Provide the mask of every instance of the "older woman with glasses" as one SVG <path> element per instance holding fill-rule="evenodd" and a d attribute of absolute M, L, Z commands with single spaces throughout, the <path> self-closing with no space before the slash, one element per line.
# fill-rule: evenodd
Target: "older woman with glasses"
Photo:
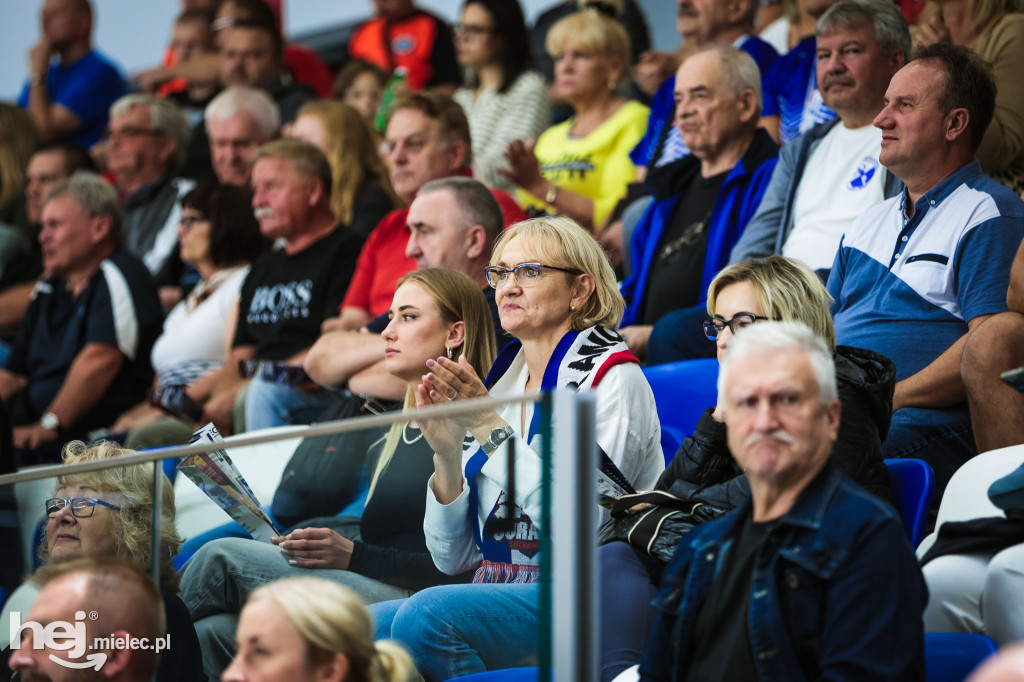
<path fill-rule="evenodd" d="M 39 546 L 39 556 L 45 564 L 59 564 L 85 557 L 116 556 L 130 561 L 143 571 L 149 572 L 152 552 L 153 492 L 153 463 L 114 467 L 95 472 L 59 476 L 53 497 L 45 500 L 41 508 L 46 514 L 45 541 Z M 186 607 L 177 595 L 178 575 L 171 561 L 181 543 L 175 527 L 174 493 L 169 480 L 162 476 L 159 557 L 160 590 L 163 597 L 167 619 L 167 633 L 171 635 L 173 654 L 162 656 L 155 680 L 162 682 L 206 679 L 199 661 L 199 644 Z M 80 441 L 73 441 L 64 446 L 63 465 L 110 460 L 135 453 L 103 440 L 88 447 Z M 26 612 L 40 590 L 29 580 L 15 591 L 7 603 L 0 624 L 0 645 L 7 646 L 11 611 Z"/>
<path fill-rule="evenodd" d="M 421 591 L 407 600 L 373 605 L 379 637 L 394 638 L 408 647 L 427 681 L 444 680 L 490 669 L 527 665 L 536 658 L 539 576 L 541 467 L 538 410 L 530 403 L 477 411 L 451 418 L 423 421 L 423 433 L 433 452 L 434 473 L 428 485 L 424 528 L 435 565 L 449 575 L 475 569 L 474 585 L 445 585 Z M 611 267 L 599 245 L 582 227 L 565 217 L 542 217 L 513 225 L 496 244 L 486 275 L 495 292 L 502 327 L 517 339 L 501 352 L 484 382 L 466 362 L 440 357 L 428 362 L 428 372 L 416 392 L 417 406 L 442 405 L 486 396 L 505 397 L 558 388 L 595 392 L 597 409 L 597 444 L 636 488 L 650 487 L 663 467 L 654 397 L 637 363 L 615 330 L 624 308 Z M 511 458 L 515 476 L 514 495 L 506 480 Z"/>
<path fill-rule="evenodd" d="M 568 216 L 595 231 L 601 229 L 630 182 L 635 179 L 636 171 L 629 154 L 645 133 L 649 109 L 618 94 L 620 85 L 627 77 L 631 62 L 629 39 L 624 28 L 615 20 L 592 8 L 561 19 L 548 34 L 545 47 L 555 60 L 555 92 L 575 109 L 573 117 L 544 131 L 532 146 L 528 140 L 518 139 L 509 143 L 504 153 L 508 167 L 500 172 L 522 190 L 517 197 L 523 206 Z"/>
<path fill-rule="evenodd" d="M 706 336 L 716 344 L 720 361 L 734 335 L 741 329 L 765 320 L 800 320 L 825 341 L 834 354 L 842 411 L 839 435 L 831 456 L 838 469 L 883 500 L 892 501 L 888 472 L 882 460 L 881 443 L 888 430 L 895 373 L 891 360 L 871 351 L 837 345 L 829 309 L 830 296 L 815 273 L 797 261 L 781 256 L 772 256 L 760 261 L 746 261 L 722 269 L 709 286 L 707 304 L 710 317 L 703 323 Z M 651 606 L 663 566 L 625 542 L 612 542 L 600 548 L 602 604 L 606 605 L 601 624 L 601 680 L 611 680 L 628 667 L 639 663 L 653 616 Z M 717 406 L 708 408 L 654 487 L 686 500 L 702 503 L 694 514 L 696 523 L 711 520 L 726 514 L 749 496 L 748 481 L 728 451 L 726 429 Z"/>

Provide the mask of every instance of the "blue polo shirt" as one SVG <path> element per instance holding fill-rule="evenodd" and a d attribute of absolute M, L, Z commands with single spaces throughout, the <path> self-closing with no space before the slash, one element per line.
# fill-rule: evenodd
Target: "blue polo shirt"
<path fill-rule="evenodd" d="M 46 81 L 47 91 L 51 102 L 66 107 L 82 121 L 81 129 L 69 137 L 76 143 L 87 149 L 100 140 L 106 131 L 109 109 L 114 102 L 127 92 L 124 80 L 117 68 L 109 59 L 94 50 L 68 66 L 54 61 L 47 74 Z M 27 108 L 29 100 L 29 86 L 26 81 L 18 100 L 19 107 Z"/>
<path fill-rule="evenodd" d="M 906 217 L 907 192 L 868 207 L 844 236 L 834 262 L 828 284 L 833 303 L 837 343 L 874 350 L 890 357 L 895 364 L 899 381 L 925 368 L 968 331 L 968 322 L 977 316 L 1005 312 L 1010 267 L 1024 234 L 1024 205 L 1016 194 L 984 175 L 978 162 L 972 162 L 956 171 L 922 196 L 914 206 L 914 216 Z"/>

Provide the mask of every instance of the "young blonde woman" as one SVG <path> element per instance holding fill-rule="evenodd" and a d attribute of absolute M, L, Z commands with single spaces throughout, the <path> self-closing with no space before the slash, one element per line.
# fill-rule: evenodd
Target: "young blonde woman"
<path fill-rule="evenodd" d="M 413 670 L 411 658 L 399 646 L 390 642 L 374 642 L 372 622 L 358 595 L 352 590 L 322 578 L 303 577 L 284 579 L 270 583 L 253 592 L 241 613 L 237 635 L 237 655 L 221 678 L 225 682 L 257 682 L 283 680 L 290 682 L 404 682 Z"/>
<path fill-rule="evenodd" d="M 337 447 L 337 456 L 364 456 L 372 468 L 370 491 L 359 525 L 361 540 L 355 541 L 328 527 L 302 527 L 274 540 L 276 546 L 237 538 L 219 539 L 202 547 L 183 568 L 182 595 L 197 625 L 207 674 L 215 678 L 231 659 L 237 615 L 249 593 L 272 580 L 307 574 L 315 568 L 316 574 L 354 589 L 365 603 L 401 598 L 427 586 L 464 579 L 440 573 L 427 550 L 423 527 L 426 482 L 434 470 L 430 447 L 416 424 L 408 422 L 393 426 L 386 436 L 356 454 L 359 440 Z M 388 372 L 404 380 L 408 387 L 406 404 L 411 406 L 413 391 L 427 371 L 426 361 L 439 355 L 464 360 L 481 373 L 490 365 L 495 353 L 494 327 L 486 300 L 478 284 L 464 273 L 443 269 L 427 269 L 412 272 L 399 281 L 390 312 L 391 320 L 381 337 L 386 341 L 385 361 Z"/>

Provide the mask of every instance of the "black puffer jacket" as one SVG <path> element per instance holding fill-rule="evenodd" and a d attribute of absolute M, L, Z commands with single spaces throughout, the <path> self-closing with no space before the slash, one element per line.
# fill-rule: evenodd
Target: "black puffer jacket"
<path fill-rule="evenodd" d="M 874 495 L 892 504 L 893 498 L 889 475 L 882 457 L 881 446 L 890 424 L 895 376 L 894 364 L 886 357 L 873 351 L 838 345 L 835 360 L 838 389 L 841 406 L 841 420 L 838 436 L 831 457 L 837 468 Z M 714 408 L 709 408 L 701 417 L 692 436 L 686 439 L 656 484 L 656 489 L 669 491 L 678 497 L 705 503 L 694 512 L 700 521 L 716 518 L 733 509 L 749 496 L 749 483 L 728 450 L 725 424 L 714 420 L 711 415 Z"/>

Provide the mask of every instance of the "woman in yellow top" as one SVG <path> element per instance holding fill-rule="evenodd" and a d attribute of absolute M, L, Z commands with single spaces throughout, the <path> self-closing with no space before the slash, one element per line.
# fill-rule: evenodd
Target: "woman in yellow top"
<path fill-rule="evenodd" d="M 545 46 L 555 61 L 555 92 L 574 108 L 575 116 L 545 130 L 533 146 L 529 141 L 513 140 L 504 151 L 508 169 L 501 171 L 518 187 L 517 198 L 524 208 L 534 207 L 571 217 L 593 230 L 601 228 L 635 176 L 635 168 L 628 155 L 644 134 L 649 112 L 647 107 L 625 99 L 617 92 L 631 62 L 629 39 L 620 23 L 594 10 L 585 10 L 562 19 L 549 32 Z"/>

